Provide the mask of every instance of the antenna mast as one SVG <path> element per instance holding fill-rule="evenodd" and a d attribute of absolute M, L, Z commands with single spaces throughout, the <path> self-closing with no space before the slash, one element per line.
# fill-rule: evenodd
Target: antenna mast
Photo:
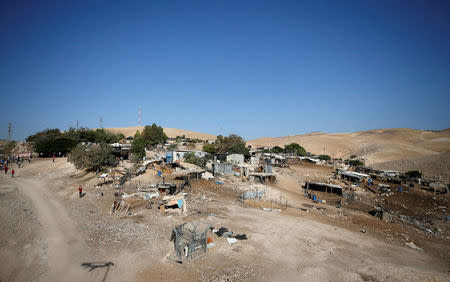
<path fill-rule="evenodd" d="M 11 140 L 12 128 L 12 124 L 13 123 L 9 122 L 8 127 L 8 140 Z"/>
<path fill-rule="evenodd" d="M 138 112 L 138 126 L 141 126 L 142 124 L 142 109 L 143 108 L 139 107 Z"/>

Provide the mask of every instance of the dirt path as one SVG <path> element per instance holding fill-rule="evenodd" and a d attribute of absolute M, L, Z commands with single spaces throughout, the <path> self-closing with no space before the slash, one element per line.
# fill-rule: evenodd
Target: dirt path
<path fill-rule="evenodd" d="M 48 246 L 48 279 L 54 281 L 62 279 L 66 279 L 72 281 L 74 277 L 80 277 L 81 267 L 81 263 L 89 257 L 84 247 L 84 243 L 81 238 L 74 223 L 68 215 L 62 205 L 45 186 L 50 185 L 35 177 L 23 178 L 25 177 L 16 178 L 15 183 L 22 194 L 30 198 L 34 204 L 38 214 L 38 219 L 43 228 L 44 236 L 46 238 Z"/>

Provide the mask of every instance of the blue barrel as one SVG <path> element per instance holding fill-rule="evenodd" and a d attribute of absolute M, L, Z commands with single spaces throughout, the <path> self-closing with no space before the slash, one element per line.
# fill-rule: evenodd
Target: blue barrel
<path fill-rule="evenodd" d="M 312 197 L 313 201 L 316 201 L 317 197 L 318 196 L 314 195 Z"/>

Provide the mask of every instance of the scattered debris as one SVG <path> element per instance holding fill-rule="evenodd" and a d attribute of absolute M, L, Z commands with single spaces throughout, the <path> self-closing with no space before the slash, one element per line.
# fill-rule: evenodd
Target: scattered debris
<path fill-rule="evenodd" d="M 227 238 L 227 241 L 229 245 L 231 245 L 235 243 L 237 243 L 237 242 L 236 238 Z"/>
<path fill-rule="evenodd" d="M 405 244 L 411 248 L 419 251 L 423 251 L 423 249 L 417 246 L 412 242 L 406 242 Z"/>

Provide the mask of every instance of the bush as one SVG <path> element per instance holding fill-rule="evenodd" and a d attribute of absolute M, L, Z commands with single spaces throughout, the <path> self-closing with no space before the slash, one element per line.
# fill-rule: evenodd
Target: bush
<path fill-rule="evenodd" d="M 166 148 L 169 150 L 172 150 L 177 149 L 179 144 L 178 143 L 174 143 L 170 145 Z"/>
<path fill-rule="evenodd" d="M 195 150 L 196 148 L 196 144 L 191 142 L 187 144 L 187 148 L 191 150 Z"/>
<path fill-rule="evenodd" d="M 327 161 L 331 160 L 331 157 L 328 155 L 319 155 L 319 157 L 318 157 L 320 160 Z"/>
<path fill-rule="evenodd" d="M 207 158 L 204 158 L 195 156 L 195 153 L 191 152 L 184 155 L 184 161 L 188 163 L 194 164 L 200 166 L 205 166 L 207 161 Z"/>
<path fill-rule="evenodd" d="M 348 159 L 347 161 L 346 159 L 346 163 L 349 165 L 354 166 L 364 166 L 365 164 L 365 162 L 361 160 L 357 159 L 358 160 L 352 160 Z"/>
<path fill-rule="evenodd" d="M 143 131 L 142 133 L 142 137 L 147 141 L 149 146 L 154 146 L 158 144 L 164 144 L 167 140 L 167 136 L 164 132 L 162 127 L 158 126 L 154 123 L 153 122 L 152 126 L 145 126 Z"/>
<path fill-rule="evenodd" d="M 404 174 L 409 178 L 420 178 L 422 177 L 422 173 L 419 173 L 421 172 L 414 170 L 416 171 L 409 171 Z"/>
<path fill-rule="evenodd" d="M 357 155 L 353 154 L 350 156 L 350 159 L 353 159 L 357 157 Z"/>
<path fill-rule="evenodd" d="M 213 154 L 216 152 L 216 148 L 214 144 L 207 143 L 205 144 L 204 144 L 202 149 L 203 151 L 208 153 Z"/>
<path fill-rule="evenodd" d="M 10 155 L 12 150 L 13 150 L 17 143 L 17 141 L 9 141 L 0 151 L 1 154 Z"/>
<path fill-rule="evenodd" d="M 285 153 L 296 154 L 294 155 L 302 156 L 306 156 L 307 152 L 306 151 L 303 147 L 296 143 L 292 143 L 288 145 L 285 145 L 284 149 Z"/>
<path fill-rule="evenodd" d="M 280 153 L 284 153 L 284 149 L 278 146 L 276 146 L 272 148 L 271 151 L 271 152 L 279 154 Z"/>
<path fill-rule="evenodd" d="M 77 169 L 83 169 L 87 171 L 96 171 L 103 170 L 108 167 L 112 167 L 117 165 L 119 161 L 117 159 L 113 154 L 111 148 L 108 144 L 104 143 L 95 144 L 89 147 L 85 145 L 79 144 L 72 150 L 69 157 L 69 161 L 73 163 Z"/>

